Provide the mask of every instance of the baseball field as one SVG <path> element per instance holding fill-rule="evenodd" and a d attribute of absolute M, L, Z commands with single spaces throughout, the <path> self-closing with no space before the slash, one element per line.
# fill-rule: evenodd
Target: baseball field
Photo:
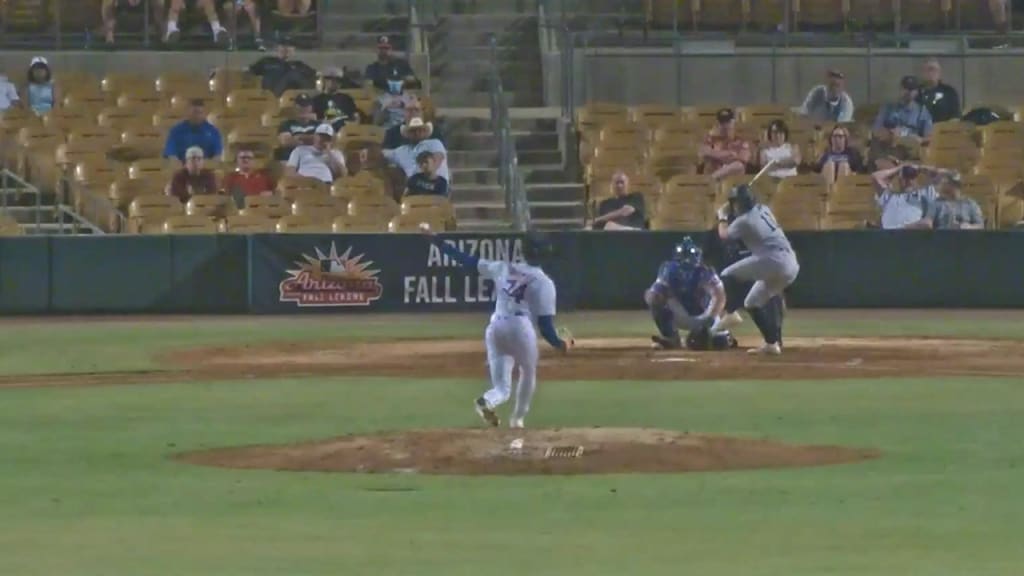
<path fill-rule="evenodd" d="M 650 351 L 651 322 L 644 312 L 565 314 L 558 319 L 575 333 L 580 345 L 569 357 L 543 354 L 539 387 L 525 432 L 484 429 L 470 405 L 486 384 L 482 334 L 488 315 L 353 315 L 302 317 L 5 319 L 0 327 L 0 575 L 200 575 L 219 576 L 376 574 L 441 575 L 891 575 L 1008 575 L 1024 564 L 1024 311 L 794 311 L 787 317 L 787 353 L 780 358 L 750 357 L 742 351 L 703 353 Z M 739 333 L 741 344 L 757 344 L 748 322 Z"/>

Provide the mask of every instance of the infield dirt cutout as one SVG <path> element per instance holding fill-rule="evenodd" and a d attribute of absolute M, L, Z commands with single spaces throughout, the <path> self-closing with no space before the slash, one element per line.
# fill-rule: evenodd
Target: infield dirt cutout
<path fill-rule="evenodd" d="M 816 466 L 853 462 L 877 456 L 876 451 L 826 446 L 794 446 L 766 440 L 697 435 L 665 430 L 622 428 L 568 428 L 529 430 L 477 429 L 433 429 L 344 437 L 300 444 L 223 448 L 179 455 L 178 459 L 195 464 L 230 468 L 296 471 L 481 475 L 643 473 L 660 473 Z"/>

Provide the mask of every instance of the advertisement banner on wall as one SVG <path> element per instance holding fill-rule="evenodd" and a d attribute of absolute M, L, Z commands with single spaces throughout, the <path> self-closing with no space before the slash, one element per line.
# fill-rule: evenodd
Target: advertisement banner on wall
<path fill-rule="evenodd" d="M 444 255 L 437 246 L 419 235 L 258 235 L 252 239 L 251 298 L 253 311 L 264 313 L 293 313 L 327 311 L 476 310 L 490 309 L 495 297 L 493 283 L 480 277 L 475 270 L 467 270 Z M 464 252 L 480 258 L 522 262 L 522 240 L 514 235 L 458 235 L 448 240 Z"/>

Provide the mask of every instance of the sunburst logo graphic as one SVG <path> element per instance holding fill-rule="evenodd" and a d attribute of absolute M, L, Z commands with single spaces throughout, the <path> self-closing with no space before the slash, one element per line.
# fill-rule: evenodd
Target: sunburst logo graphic
<path fill-rule="evenodd" d="M 302 260 L 294 262 L 296 268 L 287 270 L 289 277 L 282 281 L 279 286 L 281 302 L 292 302 L 302 307 L 367 306 L 381 297 L 383 288 L 378 279 L 379 270 L 371 268 L 373 261 L 364 260 L 365 254 L 352 255 L 352 246 L 339 255 L 336 245 L 332 242 L 329 253 L 325 253 L 318 247 L 314 247 L 315 255 L 302 254 Z"/>

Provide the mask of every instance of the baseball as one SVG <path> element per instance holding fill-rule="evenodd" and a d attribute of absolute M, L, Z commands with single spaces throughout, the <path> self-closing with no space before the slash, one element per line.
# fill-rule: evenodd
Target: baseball
<path fill-rule="evenodd" d="M 521 451 L 522 448 L 525 441 L 521 438 L 517 438 L 512 440 L 509 446 L 509 450 L 516 452 Z"/>
<path fill-rule="evenodd" d="M 419 229 L 423 232 L 430 232 L 431 228 L 429 223 L 425 222 L 421 222 L 419 225 Z"/>

